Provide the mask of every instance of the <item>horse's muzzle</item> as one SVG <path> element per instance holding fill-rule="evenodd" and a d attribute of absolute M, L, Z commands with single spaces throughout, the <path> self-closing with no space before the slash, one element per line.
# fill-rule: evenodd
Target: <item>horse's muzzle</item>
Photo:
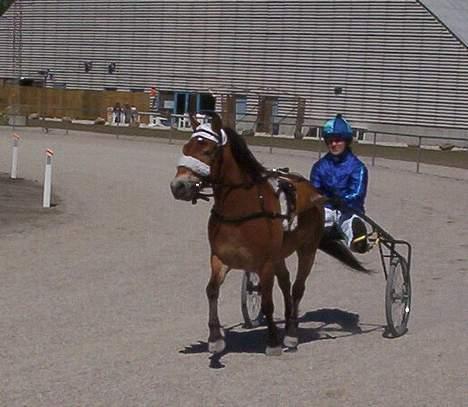
<path fill-rule="evenodd" d="M 174 178 L 170 185 L 172 193 L 175 199 L 189 201 L 193 200 L 196 196 L 199 190 L 198 183 L 192 180 L 186 179 Z"/>

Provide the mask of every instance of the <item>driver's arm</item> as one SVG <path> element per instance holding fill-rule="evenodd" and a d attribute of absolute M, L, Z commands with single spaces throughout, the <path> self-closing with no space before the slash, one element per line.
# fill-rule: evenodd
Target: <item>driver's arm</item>
<path fill-rule="evenodd" d="M 321 178 L 321 174 L 319 162 L 316 162 L 313 166 L 310 173 L 310 182 L 315 188 L 323 193 L 324 192 L 322 186 Z"/>
<path fill-rule="evenodd" d="M 363 201 L 365 198 L 367 192 L 368 176 L 367 168 L 362 164 L 354 169 L 351 175 L 350 179 L 346 193 L 342 198 L 347 204 L 351 204 L 355 201 Z"/>

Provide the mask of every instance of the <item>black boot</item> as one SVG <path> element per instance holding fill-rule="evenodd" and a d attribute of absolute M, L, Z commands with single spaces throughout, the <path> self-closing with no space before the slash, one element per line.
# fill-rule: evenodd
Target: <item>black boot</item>
<path fill-rule="evenodd" d="M 352 221 L 352 225 L 353 239 L 350 246 L 351 250 L 358 253 L 365 253 L 368 249 L 367 231 L 366 227 L 364 223 L 360 218 L 354 217 Z"/>

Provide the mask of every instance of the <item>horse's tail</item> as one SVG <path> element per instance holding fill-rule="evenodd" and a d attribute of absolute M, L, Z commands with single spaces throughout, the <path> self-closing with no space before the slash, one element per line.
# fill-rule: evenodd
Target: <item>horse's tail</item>
<path fill-rule="evenodd" d="M 319 249 L 340 261 L 346 265 L 357 271 L 368 273 L 371 273 L 372 271 L 365 268 L 356 258 L 347 246 L 340 240 L 334 239 L 326 234 L 324 234 L 319 245 Z"/>

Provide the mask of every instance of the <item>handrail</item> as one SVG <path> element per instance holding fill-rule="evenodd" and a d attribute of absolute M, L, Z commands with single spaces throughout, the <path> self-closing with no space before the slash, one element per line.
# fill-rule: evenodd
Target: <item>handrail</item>
<path fill-rule="evenodd" d="M 417 149 L 416 166 L 416 173 L 420 173 L 421 156 L 423 148 L 423 139 L 433 139 L 442 140 L 445 142 L 463 142 L 468 143 L 468 138 L 454 137 L 439 136 L 429 135 L 414 135 L 391 132 L 371 131 L 366 131 L 365 134 L 373 134 L 373 141 L 372 143 L 374 147 L 372 153 L 371 165 L 375 166 L 376 153 L 377 141 L 377 135 L 384 135 L 398 137 L 407 137 L 414 138 L 418 139 Z"/>
<path fill-rule="evenodd" d="M 459 147 L 464 147 L 464 144 L 468 144 L 468 139 L 461 137 L 450 137 L 442 135 L 424 135 L 406 134 L 399 132 L 382 131 L 362 129 L 363 133 L 367 135 L 367 143 L 357 144 L 364 148 L 364 154 L 371 158 L 372 166 L 376 166 L 376 158 L 382 157 L 379 153 L 379 148 L 386 148 L 390 137 L 399 138 L 403 137 L 417 139 L 418 143 L 411 148 L 406 150 L 414 152 L 410 153 L 405 153 L 405 157 L 395 158 L 392 159 L 402 159 L 403 161 L 414 162 L 416 165 L 415 172 L 420 173 L 421 163 L 425 163 L 439 165 L 445 165 L 436 157 L 430 158 L 428 162 L 423 151 L 427 150 L 423 147 L 424 140 L 439 140 L 440 142 L 458 144 Z M 316 140 L 319 157 L 323 154 L 323 145 L 320 134 L 318 138 L 312 137 L 304 138 L 304 142 Z M 269 152 L 273 154 L 273 150 L 278 143 L 272 141 L 281 139 L 281 137 L 271 135 L 269 138 L 272 142 L 268 142 L 269 148 Z M 47 128 L 49 124 L 47 118 L 39 113 L 41 127 Z M 302 144 L 302 140 L 291 140 L 291 148 L 299 148 Z M 171 128 L 168 142 L 172 143 L 175 133 L 175 128 Z M 463 152 L 455 152 L 457 162 L 465 159 L 459 154 L 466 154 Z M 69 114 L 72 110 L 57 106 L 64 114 L 68 111 Z M 64 127 L 67 131 L 71 127 L 71 123 L 65 122 Z M 466 165 L 448 165 L 460 168 L 466 168 Z M 17 113 L 9 112 L 10 117 L 19 114 Z M 378 136 L 383 136 L 384 140 L 377 141 Z M 247 122 L 251 124 L 254 122 L 242 120 L 236 122 Z M 427 152 L 427 154 L 433 155 L 436 151 Z M 389 157 L 391 160 L 394 155 L 392 152 Z M 281 146 L 288 148 L 284 144 Z M 369 140 L 369 136 L 373 138 Z M 463 143 L 462 146 L 458 143 Z M 403 149 L 405 147 L 398 147 Z"/>
<path fill-rule="evenodd" d="M 375 134 L 373 133 L 392 136 L 403 137 L 415 138 L 430 139 L 436 139 L 452 141 L 463 141 L 468 143 L 468 138 L 456 137 L 451 137 L 435 135 L 423 135 L 407 134 L 403 133 L 393 132 L 374 130 L 364 130 L 364 134 Z"/>

